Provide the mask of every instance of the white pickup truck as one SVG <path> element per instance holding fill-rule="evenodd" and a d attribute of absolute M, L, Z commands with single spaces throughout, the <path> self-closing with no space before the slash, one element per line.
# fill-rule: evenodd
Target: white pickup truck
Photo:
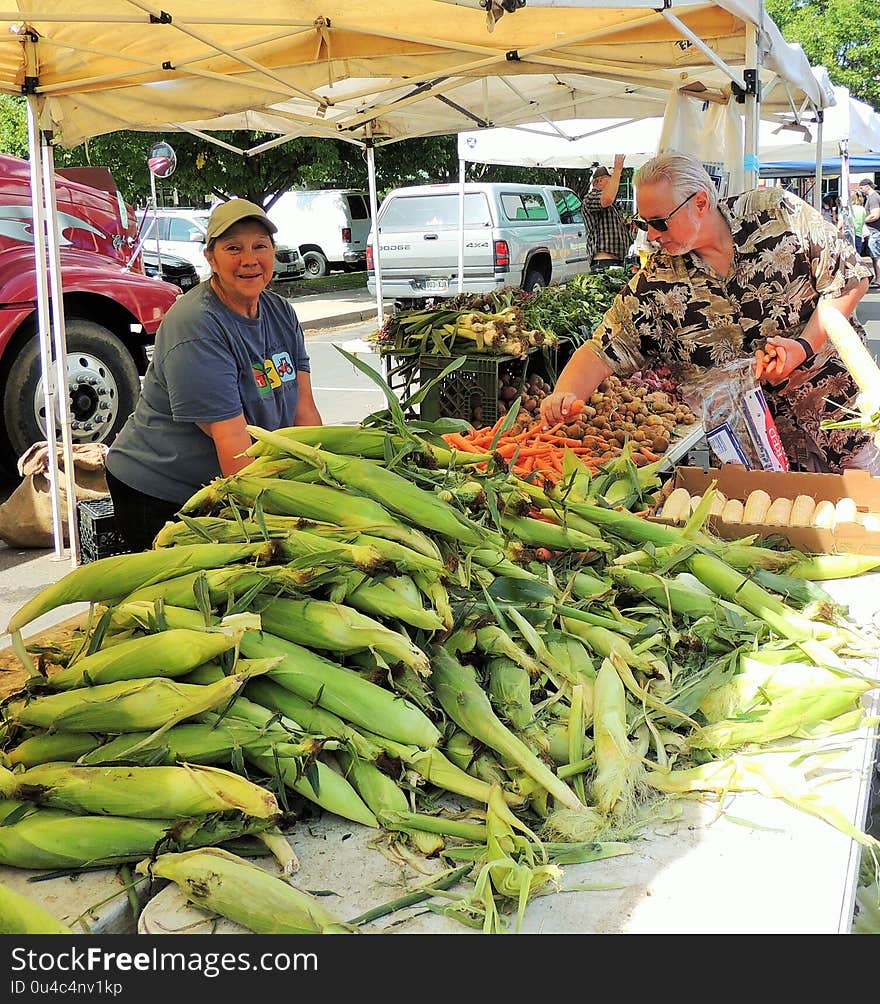
<path fill-rule="evenodd" d="M 464 219 L 463 292 L 482 294 L 513 285 L 529 290 L 566 280 L 575 274 L 588 272 L 592 250 L 590 232 L 585 224 L 579 197 L 567 187 L 492 183 L 465 184 Z M 405 309 L 429 299 L 452 297 L 458 292 L 460 186 L 453 184 L 404 187 L 391 191 L 384 199 L 378 213 L 378 245 L 383 297 L 397 301 Z M 370 232 L 367 248 L 368 288 L 375 293 L 376 226 Z"/>

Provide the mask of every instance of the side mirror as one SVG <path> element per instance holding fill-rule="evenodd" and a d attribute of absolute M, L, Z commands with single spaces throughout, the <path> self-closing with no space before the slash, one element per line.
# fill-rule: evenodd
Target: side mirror
<path fill-rule="evenodd" d="M 195 229 L 190 232 L 189 241 L 191 242 L 206 243 L 205 234 L 198 230 L 199 229 Z"/>

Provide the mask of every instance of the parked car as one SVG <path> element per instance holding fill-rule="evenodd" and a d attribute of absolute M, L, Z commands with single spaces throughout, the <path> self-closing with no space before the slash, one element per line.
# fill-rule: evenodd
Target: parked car
<path fill-rule="evenodd" d="M 195 267 L 200 280 L 210 277 L 211 270 L 204 255 L 205 239 L 210 211 L 197 209 L 159 209 L 154 216 L 151 210 L 139 212 L 138 216 L 143 225 L 144 250 L 155 253 L 157 248 L 156 232 L 158 226 L 158 249 L 163 259 L 168 255 L 185 259 Z M 285 280 L 299 278 L 305 274 L 306 268 L 302 258 L 296 248 L 276 242 L 276 259 L 273 280 Z"/>
<path fill-rule="evenodd" d="M 179 287 L 183 292 L 187 292 L 201 281 L 198 272 L 192 262 L 174 255 L 161 253 L 161 275 L 160 271 L 160 256 L 155 250 L 142 249 L 142 257 L 144 269 L 146 275 L 160 278 Z"/>
<path fill-rule="evenodd" d="M 281 243 L 298 248 L 304 262 L 306 275 L 320 278 L 332 269 L 353 270 L 364 268 L 366 263 L 366 241 L 370 226 L 369 203 L 365 192 L 351 189 L 332 190 L 295 190 L 284 193 L 267 210 L 268 215 L 278 228 L 277 238 Z"/>
<path fill-rule="evenodd" d="M 68 384 L 74 442 L 111 442 L 134 407 L 147 363 L 146 352 L 166 311 L 181 293 L 179 287 L 145 275 L 140 258 L 131 261 L 137 234 L 134 209 L 126 203 L 107 167 L 56 169 L 55 183 L 68 364 Z M 41 354 L 37 330 L 37 292 L 29 163 L 3 154 L 0 158 L 0 372 L 3 421 L 0 427 L 0 466 L 13 469 L 15 460 L 46 434 Z"/>
<path fill-rule="evenodd" d="M 578 196 L 570 189 L 554 186 L 496 183 L 474 183 L 465 185 L 464 214 L 464 292 L 483 294 L 511 284 L 529 290 L 568 280 L 573 275 L 589 271 L 591 243 Z M 460 186 L 453 184 L 403 187 L 391 191 L 383 201 L 377 217 L 383 296 L 398 300 L 403 307 L 458 293 Z M 375 292 L 374 249 L 377 245 L 376 228 L 370 231 L 367 249 L 368 289 Z"/>

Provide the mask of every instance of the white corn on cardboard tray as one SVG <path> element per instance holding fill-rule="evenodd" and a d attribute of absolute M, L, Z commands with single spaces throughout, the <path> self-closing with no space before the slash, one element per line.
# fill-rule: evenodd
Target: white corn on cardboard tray
<path fill-rule="evenodd" d="M 836 502 L 843 497 L 853 497 L 859 512 L 880 512 L 880 480 L 863 470 L 847 470 L 841 475 L 810 473 L 747 470 L 740 465 L 726 464 L 719 468 L 706 471 L 700 468 L 678 467 L 668 485 L 669 491 L 682 486 L 692 495 L 702 495 L 713 481 L 727 499 L 738 499 L 744 503 L 751 492 L 758 489 L 766 491 L 772 500 L 782 497 L 794 499 L 801 494 L 812 496 L 817 501 L 825 500 Z M 711 516 L 707 524 L 714 534 L 724 539 L 737 539 L 751 535 L 783 537 L 793 548 L 812 553 L 829 553 L 880 554 L 880 533 L 869 530 L 859 523 L 838 523 L 833 530 L 810 527 L 793 527 L 741 522 L 727 522 Z M 649 519 L 667 524 L 671 522 L 658 516 L 662 503 Z"/>

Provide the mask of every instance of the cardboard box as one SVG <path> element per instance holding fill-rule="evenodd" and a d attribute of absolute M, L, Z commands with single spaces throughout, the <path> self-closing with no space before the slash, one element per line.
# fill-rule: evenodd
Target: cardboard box
<path fill-rule="evenodd" d="M 824 500 L 835 502 L 844 497 L 853 497 L 859 512 L 872 512 L 880 514 L 880 478 L 874 478 L 864 470 L 850 470 L 841 475 L 747 470 L 740 465 L 728 464 L 708 472 L 698 468 L 678 467 L 663 493 L 664 499 L 674 488 L 685 487 L 691 495 L 702 495 L 714 480 L 727 499 L 735 498 L 744 502 L 753 490 L 760 489 L 766 491 L 772 500 L 779 497 L 794 499 L 800 494 L 810 495 L 818 502 Z M 752 535 L 784 537 L 796 549 L 814 553 L 880 554 L 880 532 L 869 530 L 859 523 L 840 523 L 832 530 L 809 527 L 791 527 L 744 523 L 727 523 L 716 517 L 710 517 L 707 526 L 716 536 L 730 540 Z M 648 516 L 653 521 L 670 523 L 656 516 Z"/>

